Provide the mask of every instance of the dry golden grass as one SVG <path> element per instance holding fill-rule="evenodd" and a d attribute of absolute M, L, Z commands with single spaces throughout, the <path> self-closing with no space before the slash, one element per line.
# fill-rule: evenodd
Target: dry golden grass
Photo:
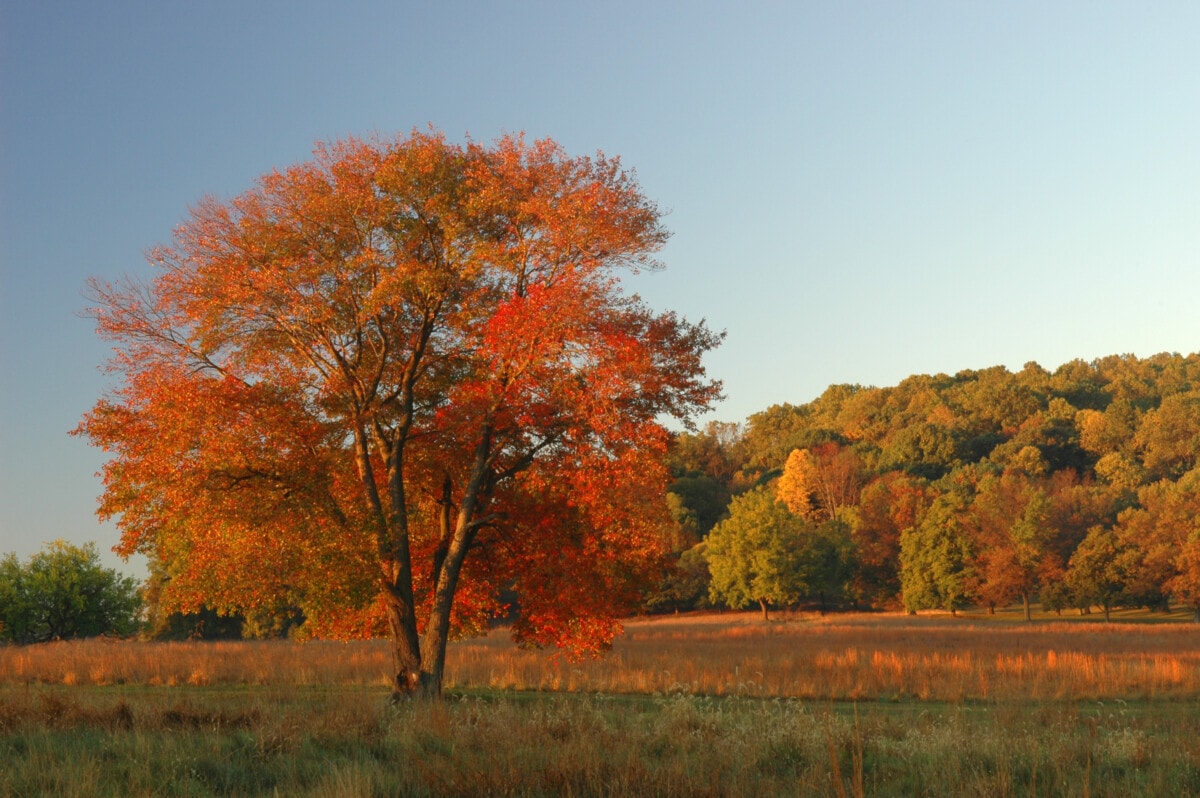
<path fill-rule="evenodd" d="M 728 695 L 869 700 L 1144 699 L 1200 696 L 1200 641 L 1192 624 L 1063 622 L 1014 623 L 974 617 L 880 615 L 790 616 L 765 624 L 754 614 L 733 613 L 631 620 L 607 657 L 577 664 L 513 645 L 503 630 L 451 645 L 446 675 L 447 690 L 522 690 L 648 694 Z M 192 685 L 385 685 L 391 666 L 388 646 L 384 641 L 299 644 L 284 642 L 149 643 L 95 640 L 0 648 L 0 683 Z"/>
<path fill-rule="evenodd" d="M 1200 645 L 1194 624 L 1041 622 L 1029 625 L 982 617 L 855 615 L 786 617 L 766 625 L 754 614 L 633 619 L 607 659 L 575 664 L 515 647 L 502 631 L 451 646 L 446 683 L 452 700 L 437 705 L 387 704 L 390 657 L 387 642 L 294 644 L 288 642 L 144 643 L 97 640 L 0 649 L 0 795 L 176 795 L 465 796 L 470 795 L 855 796 L 961 795 L 1146 796 L 1200 794 L 1200 746 L 1195 745 L 1194 720 L 1200 701 Z"/>
<path fill-rule="evenodd" d="M 387 644 L 381 641 L 346 643 L 319 642 L 300 644 L 284 641 L 172 642 L 160 643 L 96 639 L 80 641 L 61 641 L 37 645 L 0 647 L 0 683 L 53 683 L 89 685 L 139 684 L 155 686 L 258 685 L 297 685 L 302 686 L 386 684 L 389 656 Z"/>
<path fill-rule="evenodd" d="M 1062 622 L 1022 624 L 976 619 L 866 615 L 791 618 L 767 624 L 749 614 L 634 620 L 606 659 L 578 664 L 549 661 L 540 653 L 516 650 L 500 635 L 456 645 L 447 678 L 454 686 L 626 693 L 681 693 L 870 700 L 900 698 L 931 700 L 996 699 L 1086 699 L 1200 696 L 1200 641 L 1192 624 L 1117 624 Z"/>

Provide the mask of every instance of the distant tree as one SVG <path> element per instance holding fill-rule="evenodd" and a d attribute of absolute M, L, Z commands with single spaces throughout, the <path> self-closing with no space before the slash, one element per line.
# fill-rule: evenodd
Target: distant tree
<path fill-rule="evenodd" d="M 943 608 L 953 613 L 966 606 L 975 577 L 972 566 L 972 551 L 969 535 L 962 522 L 965 509 L 959 496 L 949 493 L 938 496 L 916 525 L 906 530 L 901 538 L 901 582 L 904 605 L 911 613 L 923 609 Z"/>
<path fill-rule="evenodd" d="M 1053 531 L 1049 545 L 1059 564 L 1065 567 L 1071 555 L 1094 525 L 1113 525 L 1121 508 L 1120 496 L 1107 486 L 1097 482 L 1086 472 L 1082 476 L 1071 468 L 1052 473 L 1043 485 L 1050 502 L 1048 524 Z M 1052 579 L 1050 583 L 1061 583 L 1061 579 Z"/>
<path fill-rule="evenodd" d="M 736 423 L 711 421 L 698 431 L 680 433 L 674 436 L 668 451 L 667 464 L 673 477 L 707 476 L 727 486 L 732 485 L 744 463 L 744 427 Z"/>
<path fill-rule="evenodd" d="M 756 603 L 762 610 L 764 620 L 768 620 L 770 605 L 783 606 L 793 604 L 807 593 L 809 587 L 804 583 L 799 561 L 799 540 L 804 522 L 775 499 L 774 491 L 766 486 L 761 486 L 732 500 L 729 517 L 714 527 L 708 538 L 705 555 L 712 577 L 710 591 L 712 600 L 738 609 Z"/>
<path fill-rule="evenodd" d="M 794 449 L 789 455 L 784 465 L 782 473 L 775 484 L 776 497 L 794 514 L 804 518 L 810 518 L 815 515 L 817 507 L 816 503 L 817 483 L 816 465 L 810 451 L 806 449 Z"/>
<path fill-rule="evenodd" d="M 850 524 L 841 517 L 816 523 L 810 522 L 803 525 L 797 545 L 796 557 L 799 580 L 803 587 L 804 596 L 817 601 L 819 610 L 822 614 L 834 603 L 839 603 L 847 598 L 856 567 L 855 555 Z"/>
<path fill-rule="evenodd" d="M 1138 489 L 1145 484 L 1148 478 L 1148 474 L 1143 466 L 1132 456 L 1123 452 L 1111 452 L 1100 457 L 1096 463 L 1093 470 L 1096 477 L 1111 490 L 1114 498 L 1118 503 L 1128 506 L 1134 503 Z"/>
<path fill-rule="evenodd" d="M 1105 390 L 1105 379 L 1092 364 L 1076 359 L 1060 366 L 1051 376 L 1047 387 L 1056 395 L 1065 399 L 1075 407 L 1098 410 L 1102 410 L 1112 398 Z"/>
<path fill-rule="evenodd" d="M 80 548 L 59 539 L 32 556 L 23 566 L 13 552 L 0 559 L 0 639 L 21 643 L 32 643 L 58 639 L 84 638 L 107 634 L 124 636 L 136 632 L 140 623 L 141 601 L 137 581 L 101 566 L 94 544 L 89 543 Z"/>
<path fill-rule="evenodd" d="M 1138 603 L 1151 606 L 1165 605 L 1168 597 L 1173 597 L 1193 608 L 1198 605 L 1200 577 L 1194 570 L 1198 561 L 1194 551 L 1200 532 L 1200 470 L 1191 470 L 1176 481 L 1162 480 L 1141 488 L 1138 493 L 1138 505 L 1120 513 L 1114 532 L 1127 552 L 1128 572 L 1127 594 Z"/>
<path fill-rule="evenodd" d="M 977 593 L 991 606 L 1006 604 L 1018 599 L 1022 602 L 1025 618 L 1031 621 L 1031 601 L 1042 585 L 1061 577 L 1064 564 L 1059 562 L 1053 546 L 1055 531 L 1051 524 L 1051 503 L 1046 491 L 1045 481 L 1033 478 L 1026 473 L 1009 471 L 998 477 L 994 476 L 982 480 L 976 494 L 971 513 L 978 539 L 975 549 L 979 582 Z"/>
<path fill-rule="evenodd" d="M 816 600 L 823 612 L 831 602 L 843 600 L 853 575 L 853 546 L 848 523 L 840 519 L 818 522 L 807 520 L 792 513 L 776 496 L 772 486 L 761 486 L 733 500 L 728 517 L 710 532 L 704 551 L 712 577 L 710 592 L 713 601 L 737 608 L 757 603 L 762 609 L 764 620 L 769 620 L 769 606 L 788 606 L 807 598 Z"/>
<path fill-rule="evenodd" d="M 1194 621 L 1200 622 L 1200 530 L 1193 528 L 1175 560 L 1176 574 L 1166 585 L 1171 594 L 1186 606 L 1192 609 Z"/>
<path fill-rule="evenodd" d="M 705 554 L 707 543 L 701 542 L 682 552 L 661 585 L 646 597 L 644 607 L 648 612 L 657 613 L 698 609 L 710 606 L 709 593 L 711 578 Z"/>
<path fill-rule="evenodd" d="M 977 432 L 992 430 L 1007 436 L 1014 435 L 1028 418 L 1038 412 L 1041 406 L 1039 399 L 1031 388 L 1001 365 L 980 371 L 965 371 L 955 375 L 955 384 L 947 393 L 952 404 L 959 408 Z"/>
<path fill-rule="evenodd" d="M 860 502 L 853 515 L 851 532 L 856 560 L 854 579 L 856 598 L 869 604 L 886 606 L 896 604 L 901 594 L 900 573 L 901 538 L 903 531 L 913 526 L 926 510 L 931 500 L 929 487 L 925 481 L 896 470 L 870 481 L 861 492 Z"/>
<path fill-rule="evenodd" d="M 1111 454 L 1130 447 L 1133 437 L 1141 422 L 1138 412 L 1126 399 L 1118 399 L 1111 402 L 1103 411 L 1092 409 L 1082 409 L 1077 412 L 1075 419 L 1080 445 L 1084 450 L 1099 456 Z"/>
<path fill-rule="evenodd" d="M 1152 478 L 1177 479 L 1200 462 L 1200 394 L 1174 394 L 1164 398 L 1160 406 L 1146 413 L 1134 439 L 1135 445 L 1142 455 L 1142 463 Z"/>
<path fill-rule="evenodd" d="M 833 520 L 842 508 L 857 503 L 862 480 L 862 464 L 854 450 L 834 443 L 826 443 L 812 448 L 792 450 L 785 462 L 783 472 L 776 484 L 777 497 L 794 513 L 810 520 Z"/>
<path fill-rule="evenodd" d="M 1127 551 L 1112 529 L 1104 526 L 1095 526 L 1073 554 L 1066 573 L 1066 579 L 1077 605 L 1083 608 L 1097 605 L 1102 608 L 1106 621 L 1111 619 L 1111 609 L 1122 601 L 1126 594 L 1129 577 Z"/>
<path fill-rule="evenodd" d="M 773 406 L 750 416 L 747 422 L 743 442 L 745 457 L 744 474 L 748 480 L 761 484 L 778 474 L 790 452 L 797 448 L 803 448 L 825 440 L 813 440 L 815 432 L 812 423 L 812 411 L 811 407 L 784 404 Z"/>
<path fill-rule="evenodd" d="M 702 474 L 695 476 L 686 476 L 675 479 L 668 489 L 668 498 L 672 515 L 690 534 L 690 545 L 703 539 L 717 522 L 725 515 L 731 495 L 730 486 L 710 476 Z"/>
<path fill-rule="evenodd" d="M 901 469 L 913 475 L 930 479 L 937 479 L 947 474 L 959 463 L 957 440 L 953 429 L 946 423 L 924 421 L 899 428 L 884 442 L 881 457 L 881 465 L 888 469 Z"/>

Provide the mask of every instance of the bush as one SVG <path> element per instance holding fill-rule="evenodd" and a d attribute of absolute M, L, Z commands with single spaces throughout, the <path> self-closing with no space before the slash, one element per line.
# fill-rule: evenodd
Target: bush
<path fill-rule="evenodd" d="M 0 640 L 24 643 L 97 636 L 103 634 L 130 635 L 139 628 L 142 603 L 137 581 L 100 565 L 95 545 L 90 543 L 81 548 L 60 540 L 50 544 L 22 565 L 13 552 L 0 559 Z"/>

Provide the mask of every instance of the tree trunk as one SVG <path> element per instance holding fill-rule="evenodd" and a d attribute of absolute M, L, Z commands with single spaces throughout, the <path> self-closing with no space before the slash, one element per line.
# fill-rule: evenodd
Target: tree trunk
<path fill-rule="evenodd" d="M 764 599 L 760 599 L 759 601 L 761 608 L 764 622 L 769 622 L 769 613 L 767 601 Z"/>
<path fill-rule="evenodd" d="M 414 616 L 410 608 L 406 608 L 393 587 L 385 583 L 384 592 L 387 608 L 387 614 L 392 640 L 393 663 L 395 670 L 393 686 L 393 701 L 403 698 L 412 698 L 421 682 L 421 668 L 420 645 Z"/>
<path fill-rule="evenodd" d="M 414 696 L 424 700 L 437 700 L 441 698 L 446 652 L 451 625 L 453 603 L 461 570 L 476 533 L 478 512 L 484 499 L 484 493 L 492 462 L 492 438 L 490 424 L 486 424 L 475 450 L 471 474 L 464 488 L 451 536 L 439 566 L 435 572 L 433 601 L 420 651 L 420 668 Z M 444 485 L 443 497 L 447 503 L 443 511 L 443 519 L 449 521 L 449 482 Z"/>
<path fill-rule="evenodd" d="M 1024 614 L 1024 618 L 1026 622 L 1032 622 L 1031 614 L 1030 597 L 1028 593 L 1022 594 L 1022 599 Z"/>

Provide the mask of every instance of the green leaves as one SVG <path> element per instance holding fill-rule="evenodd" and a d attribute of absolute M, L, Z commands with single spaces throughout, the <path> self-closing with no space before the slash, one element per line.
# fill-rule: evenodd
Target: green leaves
<path fill-rule="evenodd" d="M 45 550 L 32 556 L 24 566 L 11 552 L 0 561 L 0 640 L 27 643 L 109 634 L 128 635 L 138 630 L 141 601 L 136 581 L 100 565 L 94 543 L 80 548 L 60 540 L 49 544 Z"/>
<path fill-rule="evenodd" d="M 794 514 L 776 497 L 772 486 L 761 486 L 734 499 L 730 506 L 730 516 L 715 527 L 708 537 L 705 552 L 712 578 L 710 592 L 712 599 L 738 609 L 753 604 L 787 606 L 806 598 L 819 598 L 821 602 L 840 597 L 851 574 L 851 546 L 846 525 L 835 519 L 817 525 Z"/>

